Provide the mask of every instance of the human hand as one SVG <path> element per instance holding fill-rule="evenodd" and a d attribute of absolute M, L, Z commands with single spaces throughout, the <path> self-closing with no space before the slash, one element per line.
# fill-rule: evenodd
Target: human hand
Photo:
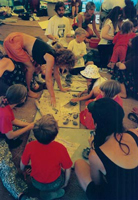
<path fill-rule="evenodd" d="M 56 101 L 55 97 L 51 97 L 51 103 L 52 107 L 56 107 Z"/>
<path fill-rule="evenodd" d="M 34 122 L 30 123 L 29 122 L 28 129 L 29 130 L 30 130 L 34 128 Z"/>
<path fill-rule="evenodd" d="M 79 92 L 77 96 L 80 97 L 81 97 L 81 96 L 83 93 L 84 92 Z"/>
<path fill-rule="evenodd" d="M 65 92 L 70 91 L 70 88 L 61 88 L 60 91 Z"/>
<path fill-rule="evenodd" d="M 31 166 L 26 166 L 25 172 L 24 170 L 23 172 L 24 180 L 27 180 L 27 176 L 30 176 L 31 172 L 32 171 Z"/>
<path fill-rule="evenodd" d="M 75 99 L 71 99 L 71 102 L 75 103 L 73 102 L 78 102 L 79 100 L 79 98 L 73 98 Z"/>

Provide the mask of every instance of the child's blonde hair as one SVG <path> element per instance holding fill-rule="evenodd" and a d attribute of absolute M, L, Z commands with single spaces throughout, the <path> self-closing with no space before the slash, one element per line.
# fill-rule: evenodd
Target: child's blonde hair
<path fill-rule="evenodd" d="M 86 35 L 86 31 L 82 28 L 80 27 L 76 29 L 75 32 L 75 36 L 78 35 L 80 36 L 84 34 L 85 35 Z"/>
<path fill-rule="evenodd" d="M 122 24 L 121 29 L 122 34 L 127 34 L 132 31 L 132 30 L 134 26 L 132 22 L 128 20 L 126 21 Z"/>
<path fill-rule="evenodd" d="M 100 85 L 100 89 L 103 93 L 104 91 L 105 96 L 103 96 L 107 98 L 111 98 L 115 97 L 115 95 L 119 94 L 121 91 L 121 87 L 119 82 L 114 80 L 108 80 L 104 82 Z"/>

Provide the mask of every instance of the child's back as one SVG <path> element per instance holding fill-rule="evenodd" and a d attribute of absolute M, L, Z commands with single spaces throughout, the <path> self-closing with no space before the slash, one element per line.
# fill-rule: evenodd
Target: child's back
<path fill-rule="evenodd" d="M 58 126 L 56 121 L 52 115 L 48 114 L 44 116 L 41 119 L 36 122 L 33 130 L 34 132 L 34 136 L 36 137 L 37 141 L 33 141 L 28 144 L 27 145 L 21 159 L 21 165 L 20 163 L 21 170 L 24 170 L 26 164 L 27 166 L 30 160 L 32 169 L 31 174 L 32 179 L 32 183 L 36 188 L 40 190 L 40 197 L 43 199 L 47 198 L 52 199 L 59 198 L 63 196 L 65 192 L 61 187 L 63 187 L 67 186 L 70 177 L 72 162 L 66 149 L 63 145 L 55 141 L 54 140 L 58 133 Z"/>

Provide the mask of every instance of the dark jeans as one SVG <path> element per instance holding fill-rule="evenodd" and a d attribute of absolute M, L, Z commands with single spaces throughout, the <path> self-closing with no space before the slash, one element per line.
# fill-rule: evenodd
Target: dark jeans
<path fill-rule="evenodd" d="M 107 68 L 107 65 L 109 62 L 113 52 L 113 44 L 108 44 L 110 45 L 98 45 L 98 49 L 100 57 L 100 68 Z"/>
<path fill-rule="evenodd" d="M 37 181 L 32 177 L 32 182 L 33 186 L 41 191 L 43 191 L 50 192 L 55 191 L 59 189 L 64 185 L 65 179 L 65 175 L 63 171 L 61 171 L 61 175 L 53 182 L 49 183 L 45 184 L 47 183 L 41 183 Z"/>

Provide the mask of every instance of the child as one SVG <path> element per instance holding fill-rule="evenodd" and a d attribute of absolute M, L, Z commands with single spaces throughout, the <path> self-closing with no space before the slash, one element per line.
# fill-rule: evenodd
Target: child
<path fill-rule="evenodd" d="M 70 42 L 68 46 L 68 49 L 72 51 L 75 55 L 77 59 L 75 67 L 77 69 L 72 69 L 71 71 L 71 75 L 72 73 L 75 74 L 73 73 L 77 74 L 83 69 L 84 69 L 85 64 L 84 61 L 83 57 L 86 53 L 87 55 L 86 47 L 86 43 L 85 45 L 84 41 L 86 37 L 86 31 L 82 28 L 77 28 L 75 31 L 75 36 L 76 38 L 71 41 Z"/>
<path fill-rule="evenodd" d="M 11 86 L 10 86 L 7 91 L 5 97 L 1 97 L 0 108 L 0 136 L 3 137 L 3 135 L 6 139 L 7 144 L 8 142 L 9 148 L 14 148 L 18 147 L 21 143 L 22 141 L 19 139 L 14 139 L 16 138 L 29 130 L 33 129 L 34 123 L 32 123 L 24 122 L 15 118 L 12 110 L 15 106 L 24 102 L 26 98 L 27 94 L 27 90 L 24 85 L 16 84 Z M 13 130 L 13 125 L 21 127 L 25 127 L 24 128 L 14 131 Z"/>
<path fill-rule="evenodd" d="M 101 77 L 99 73 L 99 69 L 96 65 L 92 64 L 91 65 L 87 65 L 85 69 L 84 70 L 80 72 L 82 76 L 86 78 L 87 79 L 87 83 L 88 89 L 80 93 L 79 94 L 77 98 L 71 99 L 71 102 L 76 102 L 84 100 L 87 100 L 91 98 L 95 98 L 100 92 L 99 88 L 100 84 L 106 80 L 105 78 Z M 81 96 L 82 94 L 86 94 L 84 93 L 88 93 L 88 94 L 82 97 Z"/>
<path fill-rule="evenodd" d="M 41 199 L 54 199 L 59 198 L 63 196 L 65 192 L 64 189 L 60 189 L 66 186 L 67 186 L 70 177 L 72 162 L 66 149 L 63 145 L 55 141 L 54 140 L 58 133 L 58 125 L 56 121 L 52 115 L 48 114 L 47 114 L 40 119 L 36 122 L 33 131 L 34 131 L 34 135 L 37 140 L 38 141 L 33 141 L 29 143 L 26 147 L 24 152 L 22 156 L 20 166 L 21 170 L 24 170 L 26 164 L 27 165 L 31 160 L 31 165 L 32 169 L 31 174 L 32 179 L 32 183 L 36 188 L 40 190 L 40 195 Z"/>
<path fill-rule="evenodd" d="M 121 88 L 120 83 L 114 80 L 108 80 L 104 82 L 100 85 L 100 88 L 101 92 L 95 99 L 87 101 L 85 104 L 87 107 L 88 105 L 88 104 L 99 99 L 104 98 L 110 98 L 117 102 L 122 108 L 123 106 L 123 102 L 120 96 L 119 95 L 120 91 L 121 93 Z M 88 110 L 86 106 L 85 110 L 83 110 L 80 114 L 80 122 L 89 129 L 93 129 L 95 128 L 93 119 L 91 114 Z"/>
<path fill-rule="evenodd" d="M 108 67 L 112 68 L 113 69 L 116 62 L 121 61 L 119 62 L 124 62 L 126 57 L 127 50 L 129 42 L 129 40 L 135 37 L 136 35 L 136 33 L 133 33 L 133 23 L 131 21 L 127 20 L 127 21 L 123 23 L 121 27 L 121 31 L 118 32 L 114 38 L 113 42 L 115 45 L 114 47 L 112 56 L 109 65 L 108 63 Z"/>

